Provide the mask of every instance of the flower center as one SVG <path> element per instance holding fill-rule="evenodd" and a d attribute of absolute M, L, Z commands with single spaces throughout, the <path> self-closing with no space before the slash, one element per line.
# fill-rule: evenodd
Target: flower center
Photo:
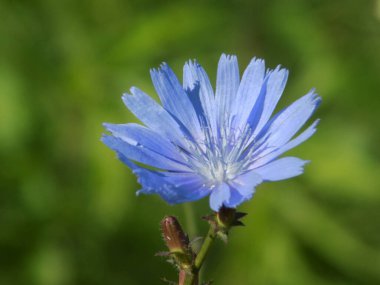
<path fill-rule="evenodd" d="M 184 156 L 188 164 L 193 171 L 204 177 L 210 187 L 212 187 L 218 184 L 232 180 L 247 168 L 247 163 L 255 147 L 252 147 L 251 140 L 251 129 L 247 125 L 243 131 L 236 131 L 227 130 L 227 128 L 221 128 L 219 132 L 216 135 L 207 128 L 204 129 L 205 135 L 205 139 L 201 141 L 195 141 L 191 139 L 186 140 L 187 144 L 186 149 L 181 149 L 181 152 Z M 247 154 L 246 150 L 249 150 Z"/>

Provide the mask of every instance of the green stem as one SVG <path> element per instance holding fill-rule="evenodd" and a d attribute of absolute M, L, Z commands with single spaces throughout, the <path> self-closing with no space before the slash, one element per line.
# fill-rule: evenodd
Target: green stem
<path fill-rule="evenodd" d="M 206 237 L 203 243 L 199 252 L 196 257 L 194 264 L 194 267 L 197 272 L 200 270 L 203 263 L 212 244 L 216 237 L 216 232 L 213 226 L 211 224 L 210 227 Z"/>
<path fill-rule="evenodd" d="M 183 205 L 184 213 L 186 221 L 186 228 L 188 229 L 187 231 L 190 237 L 194 238 L 195 237 L 197 233 L 197 229 L 194 212 L 193 205 L 190 203 L 184 203 Z"/>
<path fill-rule="evenodd" d="M 211 225 L 210 224 L 210 228 L 204 241 L 199 252 L 196 257 L 193 265 L 191 269 L 185 270 L 181 270 L 179 276 L 179 285 L 198 285 L 199 283 L 199 272 L 203 264 L 209 250 L 212 244 L 216 237 L 216 232 L 213 226 Z"/>
<path fill-rule="evenodd" d="M 188 272 L 184 270 L 181 270 L 179 274 L 179 285 L 197 285 L 199 284 L 198 275 L 197 273 Z"/>

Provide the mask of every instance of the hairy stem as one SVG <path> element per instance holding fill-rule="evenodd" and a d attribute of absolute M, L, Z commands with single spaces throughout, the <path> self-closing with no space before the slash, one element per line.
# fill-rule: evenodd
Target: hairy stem
<path fill-rule="evenodd" d="M 200 271 L 209 250 L 212 244 L 216 237 L 216 232 L 213 226 L 211 225 L 210 224 L 210 228 L 206 236 L 199 252 L 196 257 L 193 265 L 190 270 L 181 270 L 179 274 L 179 285 L 198 285 L 199 283 L 199 271 Z"/>
<path fill-rule="evenodd" d="M 189 272 L 185 270 L 181 270 L 179 273 L 179 285 L 198 285 L 199 283 L 199 278 L 198 273 Z"/>

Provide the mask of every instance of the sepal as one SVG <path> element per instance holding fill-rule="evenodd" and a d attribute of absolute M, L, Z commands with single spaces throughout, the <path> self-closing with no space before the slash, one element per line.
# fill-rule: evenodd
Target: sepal
<path fill-rule="evenodd" d="M 213 228 L 216 234 L 223 242 L 227 243 L 228 239 L 228 234 L 231 227 L 238 226 L 244 226 L 243 222 L 240 220 L 248 214 L 241 212 L 237 212 L 236 209 L 222 206 L 219 211 L 207 216 L 203 217 L 204 220 L 208 221 Z"/>

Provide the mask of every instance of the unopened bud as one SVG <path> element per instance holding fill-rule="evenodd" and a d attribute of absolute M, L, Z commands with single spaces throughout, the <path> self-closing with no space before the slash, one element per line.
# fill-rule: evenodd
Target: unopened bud
<path fill-rule="evenodd" d="M 193 261 L 194 254 L 190 246 L 189 238 L 184 232 L 181 226 L 176 218 L 172 216 L 166 216 L 161 222 L 161 228 L 164 240 L 168 248 L 170 253 L 177 263 L 180 268 L 185 268 L 190 267 Z"/>
<path fill-rule="evenodd" d="M 181 226 L 175 217 L 171 216 L 166 216 L 161 222 L 161 228 L 164 240 L 170 252 L 185 252 L 189 246 L 189 240 L 187 236 L 183 231 Z"/>

